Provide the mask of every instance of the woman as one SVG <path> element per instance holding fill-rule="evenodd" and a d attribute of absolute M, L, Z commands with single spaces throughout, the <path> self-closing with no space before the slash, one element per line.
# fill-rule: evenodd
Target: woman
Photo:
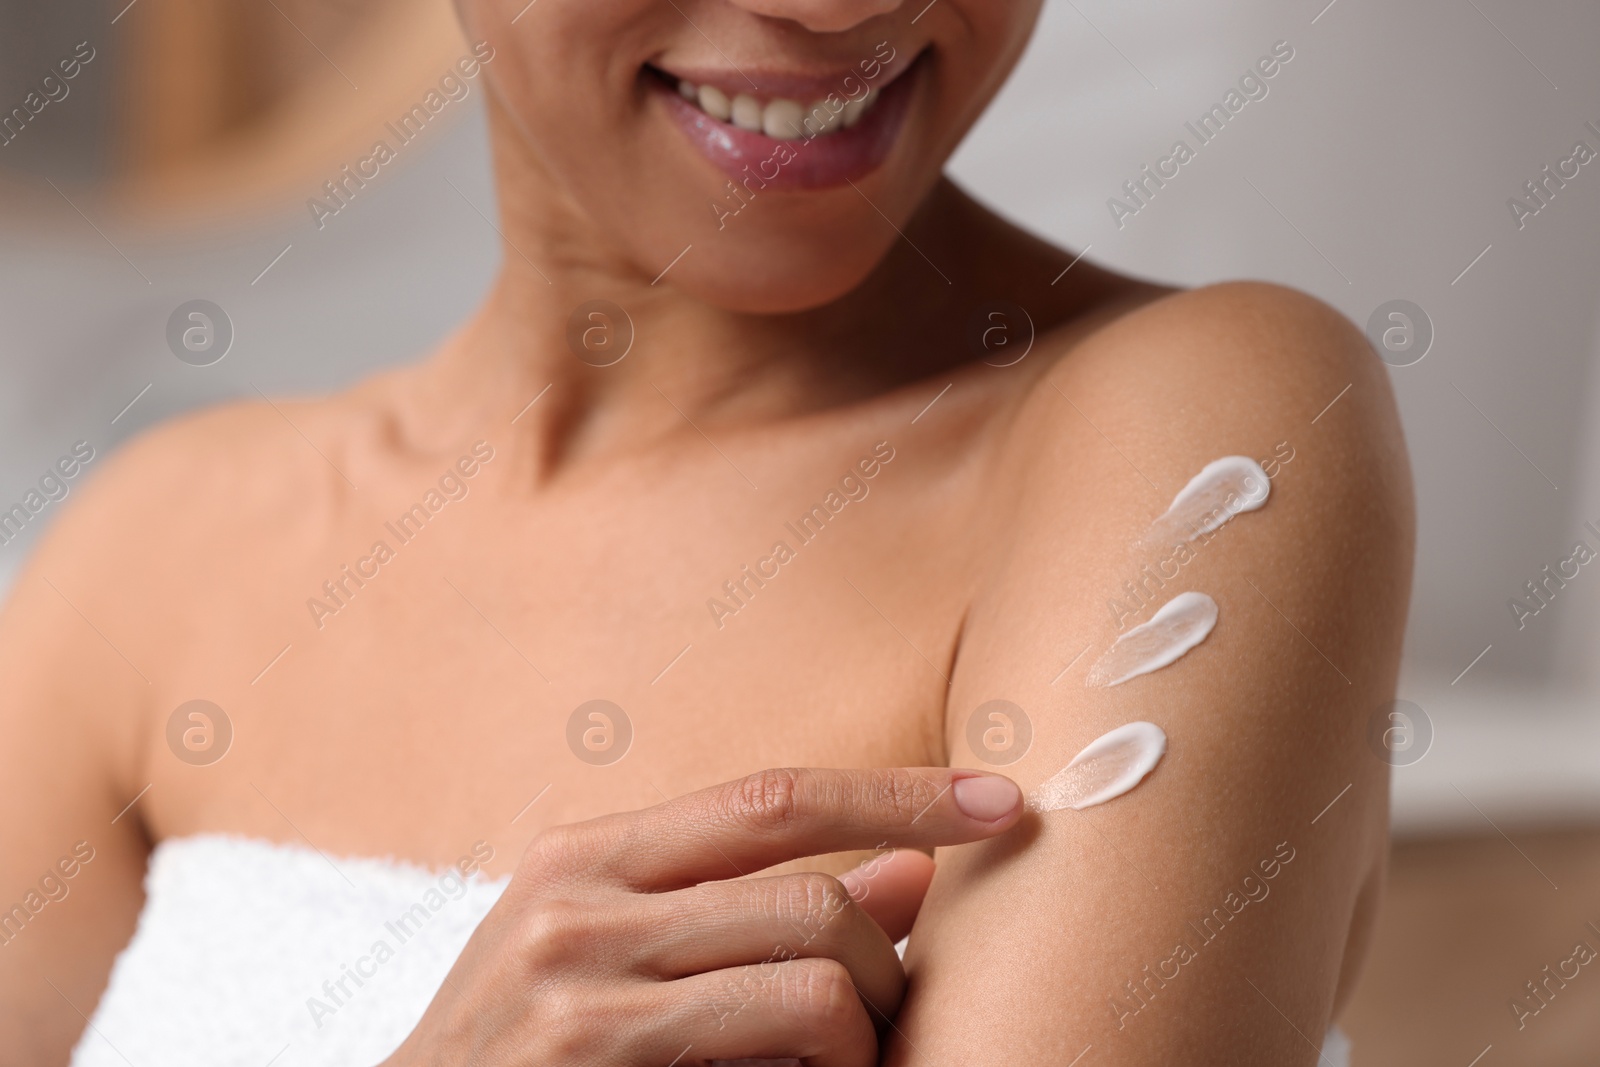
<path fill-rule="evenodd" d="M 484 308 L 431 358 L 323 400 L 250 402 L 174 422 L 122 451 L 78 494 L 17 585 L 3 620 L 5 899 L 24 901 L 0 948 L 0 1039 L 19 1062 L 236 1063 L 681 1063 L 789 1056 L 820 1065 L 1051 1061 L 1312 1063 L 1356 976 L 1384 875 L 1388 772 L 1365 738 L 1394 689 L 1413 543 L 1409 472 L 1387 381 L 1355 328 L 1308 296 L 1257 283 L 1180 293 L 1109 273 L 1011 227 L 942 178 L 941 165 L 999 87 L 1027 41 L 1037 3 L 628 0 L 618 4 L 461 0 L 475 71 L 488 85 L 506 257 Z M 1096 737 L 1135 720 L 1164 730 L 1168 755 L 1133 792 L 1092 810 L 1024 811 L 1023 797 Z M 1271 498 L 1175 555 L 1149 529 L 1197 471 L 1226 455 L 1260 460 Z M 1175 662 L 1117 685 L 1091 685 L 1100 657 L 1181 591 L 1204 593 L 1219 607 L 1214 631 Z M 892 946 L 916 924 L 902 965 Z"/>

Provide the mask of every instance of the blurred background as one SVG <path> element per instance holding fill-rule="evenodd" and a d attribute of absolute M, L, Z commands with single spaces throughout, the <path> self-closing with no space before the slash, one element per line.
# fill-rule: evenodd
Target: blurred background
<path fill-rule="evenodd" d="M 1581 0 L 1246 0 L 1182 5 L 1105 0 L 1047 0 L 1039 32 L 1011 83 L 951 164 L 954 177 L 1006 215 L 1110 266 L 1182 285 L 1253 276 L 1317 293 L 1362 326 L 1404 299 L 1417 342 L 1387 354 L 1412 453 L 1420 508 L 1418 559 L 1402 686 L 1410 738 L 1394 751 L 1394 863 L 1381 928 L 1354 1007 L 1345 1017 L 1357 1066 L 1586 1065 L 1600 1063 L 1600 971 L 1547 987 L 1539 1013 L 1518 1020 L 1510 1005 L 1582 943 L 1599 948 L 1600 834 L 1600 566 L 1555 583 L 1580 540 L 1600 552 L 1600 384 L 1592 370 L 1600 343 L 1600 164 L 1567 163 L 1579 141 L 1600 152 L 1600 5 Z M 0 0 L 0 505 L 10 507 L 79 439 L 102 452 L 175 412 L 241 395 L 319 392 L 426 352 L 478 303 L 499 257 L 479 83 L 320 227 L 307 203 L 466 50 L 445 0 Z M 1268 85 L 1142 205 L 1122 188 L 1160 158 L 1279 41 L 1294 51 Z M 220 305 L 234 329 L 226 359 L 202 368 L 175 359 L 166 342 L 169 315 L 196 298 Z M 50 516 L 0 550 L 0 585 L 9 579 Z"/>

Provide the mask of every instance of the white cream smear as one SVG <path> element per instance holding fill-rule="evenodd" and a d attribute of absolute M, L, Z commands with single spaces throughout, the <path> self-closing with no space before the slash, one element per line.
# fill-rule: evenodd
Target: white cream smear
<path fill-rule="evenodd" d="M 1176 535 L 1187 541 L 1216 530 L 1238 514 L 1258 509 L 1264 505 L 1270 493 L 1270 480 L 1261 466 L 1252 459 L 1242 456 L 1226 456 L 1208 464 L 1179 491 L 1164 514 L 1156 520 L 1145 540 L 1150 541 L 1163 537 Z"/>
<path fill-rule="evenodd" d="M 1068 765 L 1030 793 L 1025 805 L 1028 810 L 1042 812 L 1071 808 L 1078 810 L 1104 803 L 1130 791 L 1155 767 L 1165 753 L 1167 742 L 1165 733 L 1153 723 L 1137 721 L 1121 726 L 1101 736 L 1078 753 Z"/>
<path fill-rule="evenodd" d="M 1212 598 L 1203 593 L 1189 591 L 1178 594 L 1161 606 L 1150 620 L 1121 635 L 1090 669 L 1086 681 L 1089 686 L 1114 686 L 1169 665 L 1205 640 L 1217 622 L 1218 606 Z"/>

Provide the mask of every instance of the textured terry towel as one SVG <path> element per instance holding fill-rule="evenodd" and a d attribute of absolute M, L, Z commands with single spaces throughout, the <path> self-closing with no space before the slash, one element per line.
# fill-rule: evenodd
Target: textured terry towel
<path fill-rule="evenodd" d="M 117 959 L 106 991 L 72 1058 L 73 1067 L 368 1067 L 387 1057 L 410 1032 L 478 923 L 504 890 L 508 878 L 463 881 L 455 875 L 382 859 L 327 857 L 311 849 L 219 834 L 165 840 L 154 851 L 146 881 L 147 900 L 133 938 Z M 1348 1043 L 1333 1029 L 1324 1044 L 1324 1066 L 1348 1067 Z"/>
<path fill-rule="evenodd" d="M 382 859 L 327 857 L 311 849 L 231 836 L 203 835 L 165 840 L 154 851 L 146 881 L 147 899 L 134 936 L 113 967 L 109 987 L 74 1053 L 72 1067 L 350 1067 L 369 1067 L 387 1057 L 409 1034 L 477 925 L 504 889 L 509 879 L 463 881 L 452 871 L 444 873 Z"/>

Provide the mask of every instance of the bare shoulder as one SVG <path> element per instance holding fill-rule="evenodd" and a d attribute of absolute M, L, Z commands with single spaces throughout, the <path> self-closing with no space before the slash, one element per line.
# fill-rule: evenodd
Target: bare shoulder
<path fill-rule="evenodd" d="M 144 603 L 156 589 L 169 588 L 168 604 L 185 600 L 170 583 L 192 577 L 209 562 L 248 553 L 256 541 L 307 521 L 336 501 L 339 474 L 304 435 L 317 431 L 318 404 L 282 404 L 259 399 L 227 404 L 164 422 L 100 459 L 72 495 L 38 549 L 29 571 L 59 575 L 88 598 Z M 323 434 L 322 451 L 337 450 L 330 435 Z"/>
<path fill-rule="evenodd" d="M 178 578 L 209 566 L 231 567 L 271 544 L 291 553 L 350 506 L 362 476 L 371 476 L 394 421 L 390 375 L 380 375 L 336 395 L 305 398 L 250 397 L 185 414 L 155 426 L 100 460 L 39 548 L 38 563 L 84 572 L 84 576 L 117 581 L 110 591 L 126 598 L 129 591 Z"/>
<path fill-rule="evenodd" d="M 105 708 L 123 738 L 144 716 L 130 710 L 171 700 L 163 685 L 220 625 L 239 636 L 260 617 L 261 603 L 276 603 L 269 590 L 320 550 L 330 529 L 357 503 L 356 483 L 374 468 L 384 408 L 364 386 L 333 398 L 291 401 L 258 397 L 225 404 L 166 421 L 105 455 L 94 451 L 45 520 L 51 524 L 20 571 L 0 620 L 0 635 L 17 671 L 39 675 L 38 701 Z M 56 693 L 66 663 L 93 663 L 81 685 L 97 678 L 97 692 Z"/>
<path fill-rule="evenodd" d="M 1398 413 L 1386 371 L 1357 327 L 1325 302 L 1293 289 L 1261 282 L 1234 282 L 1160 296 L 1113 318 L 1068 347 L 1031 387 L 1008 441 L 1013 462 L 1032 468 L 1066 463 L 1119 483 L 1126 479 L 1141 509 L 1164 504 L 1205 461 L 1234 453 L 1263 460 L 1293 455 L 1302 477 L 1313 469 L 1324 500 L 1385 507 L 1390 533 L 1408 542 L 1412 522 L 1410 473 Z"/>
<path fill-rule="evenodd" d="M 1153 583 L 1128 585 L 1129 560 L 1157 519 L 1207 464 L 1227 456 L 1255 460 L 1269 481 L 1270 503 L 1206 554 L 1204 566 L 1180 568 L 1190 581 L 1203 576 L 1237 587 L 1267 623 L 1314 616 L 1339 629 L 1369 677 L 1370 693 L 1391 696 L 1409 595 L 1416 516 L 1409 461 L 1387 370 L 1357 328 L 1335 309 L 1306 294 L 1275 285 L 1243 281 L 1161 296 L 1111 320 L 1070 346 L 1031 384 L 995 455 L 989 502 L 997 566 L 1066 557 L 1060 582 L 1094 591 L 1092 623 L 1108 638 L 1149 616 Z M 1166 563 L 1170 550 L 1148 561 L 1159 571 Z M 1157 604 L 1176 590 L 1160 589 Z"/>
<path fill-rule="evenodd" d="M 1104 325 L 1053 366 L 1054 384 L 1088 386 L 1115 368 L 1114 378 L 1139 380 L 1146 396 L 1186 394 L 1196 404 L 1227 397 L 1243 415 L 1255 415 L 1261 408 L 1303 402 L 1317 405 L 1306 414 L 1310 420 L 1347 385 L 1388 398 L 1387 382 L 1363 335 L 1348 319 L 1324 302 L 1296 290 L 1263 282 L 1233 282 L 1174 293 L 1144 304 Z"/>

